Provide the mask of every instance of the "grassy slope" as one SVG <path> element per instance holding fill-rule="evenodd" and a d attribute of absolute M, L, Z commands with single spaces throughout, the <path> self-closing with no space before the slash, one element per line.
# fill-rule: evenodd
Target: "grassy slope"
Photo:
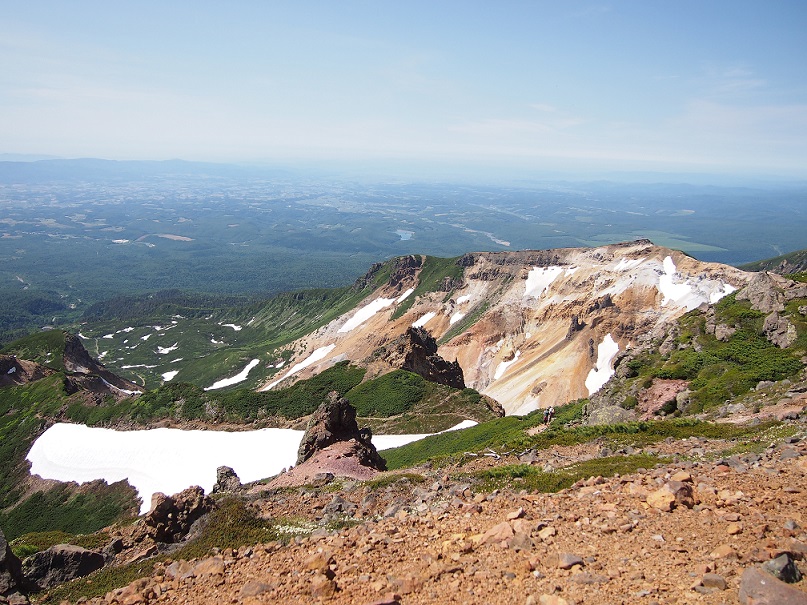
<path fill-rule="evenodd" d="M 633 402 L 627 393 L 639 386 L 647 385 L 654 378 L 690 380 L 691 407 L 687 412 L 694 413 L 711 409 L 744 395 L 763 380 L 775 381 L 794 376 L 804 365 L 799 359 L 807 353 L 807 322 L 797 311 L 798 306 L 807 304 L 802 298 L 788 303 L 789 319 L 795 324 L 799 337 L 789 349 L 780 349 L 766 340 L 762 332 L 763 314 L 752 309 L 747 301 L 739 301 L 732 293 L 714 306 L 716 322 L 737 327 L 736 333 L 724 342 L 705 332 L 706 315 L 696 310 L 688 313 L 679 320 L 678 348 L 665 358 L 655 351 L 644 353 L 628 363 L 635 376 L 623 384 L 615 384 L 610 387 L 622 391 L 613 393 L 612 398 L 629 408 Z"/>

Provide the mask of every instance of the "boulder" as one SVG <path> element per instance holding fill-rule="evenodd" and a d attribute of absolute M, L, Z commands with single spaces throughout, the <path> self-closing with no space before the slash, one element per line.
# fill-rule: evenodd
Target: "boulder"
<path fill-rule="evenodd" d="M 748 300 L 754 309 L 766 314 L 774 312 L 780 312 L 784 310 L 784 297 L 782 290 L 786 287 L 789 280 L 778 275 L 767 272 L 760 272 L 754 274 L 750 282 L 741 290 L 736 294 L 736 301 Z"/>
<path fill-rule="evenodd" d="M 172 543 L 179 541 L 186 535 L 195 521 L 212 510 L 214 506 L 214 501 L 204 494 L 204 490 L 198 486 L 192 486 L 170 497 L 160 493 L 153 494 L 151 508 L 144 518 L 147 535 L 157 542 Z"/>
<path fill-rule="evenodd" d="M 233 493 L 238 491 L 241 489 L 242 485 L 240 480 L 233 468 L 226 466 L 221 466 L 217 468 L 217 475 L 216 482 L 213 487 L 211 493 Z"/>
<path fill-rule="evenodd" d="M 595 408 L 591 410 L 586 421 L 588 425 L 608 424 L 612 424 L 624 422 L 630 422 L 636 419 L 635 413 L 615 405 L 606 405 L 604 406 Z"/>
<path fill-rule="evenodd" d="M 749 567 L 743 573 L 740 581 L 739 596 L 740 603 L 744 605 L 807 605 L 807 593 L 790 586 L 756 567 Z"/>
<path fill-rule="evenodd" d="M 340 397 L 337 392 L 331 392 L 324 403 L 317 409 L 310 419 L 298 450 L 297 465 L 301 464 L 330 445 L 340 442 L 356 441 L 355 456 L 361 465 L 378 470 L 386 470 L 386 462 L 378 453 L 371 440 L 372 435 L 369 429 L 359 430 L 356 420 L 356 411 L 346 398 Z"/>
<path fill-rule="evenodd" d="M 763 329 L 765 335 L 768 341 L 780 348 L 786 348 L 790 346 L 794 343 L 798 336 L 796 328 L 787 318 L 781 316 L 777 313 L 773 312 L 765 318 Z"/>
<path fill-rule="evenodd" d="M 24 580 L 21 562 L 18 557 L 14 555 L 1 529 L 0 530 L 0 600 L 8 597 L 20 591 L 24 585 Z"/>
<path fill-rule="evenodd" d="M 23 571 L 26 577 L 40 589 L 47 589 L 76 578 L 85 576 L 99 569 L 104 566 L 105 560 L 102 554 L 73 545 L 65 544 L 58 544 L 25 559 L 23 566 Z"/>

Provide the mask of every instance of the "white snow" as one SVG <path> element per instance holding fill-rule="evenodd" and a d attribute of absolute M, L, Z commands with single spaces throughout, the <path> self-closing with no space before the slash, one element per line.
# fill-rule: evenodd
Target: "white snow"
<path fill-rule="evenodd" d="M 436 316 L 436 312 L 428 312 L 419 318 L 419 319 L 412 323 L 412 327 L 418 328 L 423 326 Z"/>
<path fill-rule="evenodd" d="M 326 346 L 318 348 L 302 361 L 294 365 L 279 379 L 260 389 L 262 391 L 270 390 L 284 379 L 305 368 L 323 359 L 335 348 L 336 344 L 331 344 Z"/>
<path fill-rule="evenodd" d="M 259 364 L 259 359 L 252 359 L 243 370 L 234 376 L 222 379 L 216 382 L 212 385 L 203 389 L 206 391 L 219 389 L 242 382 L 247 379 L 249 373 L 253 368 Z"/>
<path fill-rule="evenodd" d="M 141 340 L 146 341 L 153 335 L 150 333 L 141 337 Z"/>
<path fill-rule="evenodd" d="M 369 319 L 379 311 L 389 306 L 397 300 L 393 298 L 377 298 L 356 312 L 338 331 L 338 333 L 345 333 L 349 332 Z"/>
<path fill-rule="evenodd" d="M 473 295 L 467 294 L 469 295 L 464 295 L 457 298 L 456 301 L 457 304 L 463 304 L 471 300 L 472 296 Z"/>
<path fill-rule="evenodd" d="M 672 301 L 680 305 L 683 301 L 693 293 L 693 288 L 688 283 L 676 284 L 672 282 L 676 272 L 676 267 L 672 258 L 668 255 L 663 262 L 664 274 L 660 276 L 659 281 L 658 288 L 664 297 L 662 303 L 662 307 Z"/>
<path fill-rule="evenodd" d="M 451 326 L 452 325 L 465 317 L 466 313 L 458 311 L 451 315 L 451 316 L 449 321 Z"/>
<path fill-rule="evenodd" d="M 632 259 L 622 258 L 618 263 L 613 269 L 613 271 L 618 272 L 622 272 L 627 271 L 633 269 L 637 267 L 647 259 L 642 258 L 638 259 Z"/>
<path fill-rule="evenodd" d="M 12 366 L 7 372 L 8 375 L 15 373 L 17 369 L 16 366 Z"/>
<path fill-rule="evenodd" d="M 516 362 L 517 362 L 520 356 L 520 350 L 517 350 L 513 358 L 509 361 L 504 361 L 500 362 L 495 371 L 494 376 L 494 380 L 497 380 L 503 376 L 503 375 L 509 367 Z"/>
<path fill-rule="evenodd" d="M 129 395 L 139 395 L 143 392 L 139 390 L 132 390 L 122 389 L 113 385 L 107 381 L 102 377 L 101 378 L 102 382 L 108 387 L 116 391 Z"/>
<path fill-rule="evenodd" d="M 396 299 L 396 303 L 400 303 L 404 300 L 414 292 L 414 288 L 409 288 L 404 292 Z"/>
<path fill-rule="evenodd" d="M 170 381 L 179 373 L 178 369 L 173 371 L 169 371 L 162 374 L 163 381 L 166 382 Z"/>
<path fill-rule="evenodd" d="M 217 467 L 224 465 L 232 467 L 244 483 L 276 475 L 283 469 L 294 465 L 303 431 L 271 428 L 239 432 L 185 430 L 164 428 L 133 431 L 118 431 L 75 424 L 56 423 L 35 441 L 27 457 L 32 464 L 31 472 L 47 479 L 84 482 L 102 479 L 110 483 L 126 479 L 135 487 L 142 500 L 141 513 L 148 512 L 152 493 L 174 494 L 192 485 L 199 485 L 209 493 L 215 483 Z M 373 442 L 379 450 L 400 446 L 429 435 L 373 435 Z M 467 420 L 449 430 L 463 429 L 476 423 Z"/>
<path fill-rule="evenodd" d="M 223 340 L 219 341 L 214 338 L 211 338 L 210 342 L 213 344 L 223 344 L 224 342 Z"/>
<path fill-rule="evenodd" d="M 526 282 L 525 297 L 533 297 L 538 298 L 565 269 L 562 267 L 556 266 L 546 267 L 547 268 L 537 267 L 530 270 Z"/>
<path fill-rule="evenodd" d="M 598 355 L 595 367 L 589 373 L 585 381 L 585 385 L 590 395 L 599 390 L 613 376 L 614 371 L 610 364 L 620 349 L 618 345 L 614 340 L 609 332 L 598 346 Z"/>
<path fill-rule="evenodd" d="M 121 369 L 128 369 L 141 368 L 152 369 L 158 366 L 154 365 L 138 364 L 133 364 L 135 365 L 125 365 L 121 366 Z"/>
<path fill-rule="evenodd" d="M 156 353 L 164 355 L 169 353 L 177 349 L 178 347 L 178 341 L 171 346 L 169 347 L 162 347 L 158 345 Z"/>
<path fill-rule="evenodd" d="M 114 334 L 111 333 L 103 336 L 101 337 L 104 339 L 112 339 L 114 338 Z"/>
<path fill-rule="evenodd" d="M 241 326 L 234 324 L 220 324 L 224 327 L 228 327 L 232 328 L 235 332 L 242 330 L 242 326 Z"/>
<path fill-rule="evenodd" d="M 709 302 L 712 304 L 719 302 L 723 297 L 729 295 L 737 289 L 729 284 L 724 284 L 716 291 L 710 293 L 709 298 Z"/>

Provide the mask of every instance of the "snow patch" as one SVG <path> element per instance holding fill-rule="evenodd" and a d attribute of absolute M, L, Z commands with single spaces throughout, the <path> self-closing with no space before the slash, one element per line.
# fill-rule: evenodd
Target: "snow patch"
<path fill-rule="evenodd" d="M 412 327 L 417 328 L 422 327 L 437 315 L 435 312 L 428 312 L 414 322 L 412 323 Z"/>
<path fill-rule="evenodd" d="M 104 339 L 112 339 L 114 338 L 114 334 L 111 333 L 103 336 L 101 337 Z"/>
<path fill-rule="evenodd" d="M 396 303 L 400 303 L 404 300 L 414 292 L 414 288 L 409 288 L 404 292 L 396 299 Z"/>
<path fill-rule="evenodd" d="M 622 272 L 630 270 L 636 268 L 646 260 L 645 258 L 635 259 L 630 259 L 622 258 L 613 269 L 613 271 L 618 272 Z"/>
<path fill-rule="evenodd" d="M 178 349 L 178 342 L 175 343 L 169 347 L 162 347 L 158 345 L 156 353 L 159 354 L 164 355 L 169 353 L 177 349 Z"/>
<path fill-rule="evenodd" d="M 472 295 L 468 294 L 470 295 L 464 295 L 457 298 L 456 301 L 457 304 L 463 304 L 471 300 L 472 296 Z"/>
<path fill-rule="evenodd" d="M 517 362 L 520 356 L 520 350 L 517 350 L 512 360 L 508 361 L 503 361 L 499 363 L 494 374 L 494 380 L 497 380 L 502 377 L 508 368 L 513 364 Z"/>
<path fill-rule="evenodd" d="M 336 344 L 331 344 L 326 346 L 318 348 L 302 361 L 294 365 L 279 379 L 260 389 L 262 391 L 270 390 L 283 380 L 297 372 L 323 359 L 335 348 Z"/>
<path fill-rule="evenodd" d="M 57 423 L 44 432 L 33 444 L 27 458 L 32 463 L 31 472 L 44 478 L 65 481 L 87 482 L 102 479 L 110 483 L 126 479 L 137 491 L 142 501 L 141 514 L 148 511 L 153 493 L 175 494 L 192 485 L 199 485 L 209 494 L 216 480 L 216 469 L 223 465 L 232 467 L 244 483 L 272 476 L 296 463 L 297 451 L 304 431 L 273 428 L 239 432 L 185 430 L 164 428 L 132 431 L 119 431 L 76 424 Z M 427 436 L 423 435 L 373 435 L 373 442 L 379 450 L 400 446 Z M 466 428 L 477 423 L 467 420 L 447 430 Z M 165 460 L 181 460 L 183 464 L 166 464 Z"/>
<path fill-rule="evenodd" d="M 598 346 L 598 355 L 595 367 L 589 373 L 585 381 L 585 385 L 588 390 L 590 396 L 604 386 L 613 375 L 614 371 L 610 364 L 620 349 L 618 345 L 614 340 L 609 332 Z"/>
<path fill-rule="evenodd" d="M 349 332 L 369 319 L 379 311 L 393 304 L 397 299 L 378 298 L 356 312 L 338 331 L 338 333 L 345 333 Z"/>
<path fill-rule="evenodd" d="M 452 325 L 465 317 L 466 313 L 458 311 L 451 315 L 450 320 L 450 325 Z"/>
<path fill-rule="evenodd" d="M 724 284 L 716 291 L 710 293 L 709 298 L 709 302 L 712 304 L 719 302 L 722 298 L 730 294 L 736 290 L 736 288 L 729 284 Z"/>
<path fill-rule="evenodd" d="M 234 376 L 222 379 L 216 382 L 212 385 L 203 389 L 206 391 L 219 389 L 242 382 L 247 379 L 249 373 L 253 368 L 259 364 L 259 359 L 252 359 L 249 363 L 243 370 Z"/>
<path fill-rule="evenodd" d="M 162 376 L 164 382 L 168 382 L 172 380 L 179 372 L 178 370 L 173 370 L 175 371 L 171 371 L 163 373 Z"/>
<path fill-rule="evenodd" d="M 562 267 L 556 266 L 546 267 L 547 268 L 537 267 L 530 270 L 526 282 L 525 297 L 531 297 L 538 298 L 565 269 Z"/>
<path fill-rule="evenodd" d="M 153 335 L 150 333 L 141 337 L 141 340 L 146 341 Z"/>
<path fill-rule="evenodd" d="M 234 324 L 219 324 L 224 327 L 228 327 L 233 329 L 233 330 L 237 332 L 241 330 L 242 330 L 242 326 L 241 326 Z"/>

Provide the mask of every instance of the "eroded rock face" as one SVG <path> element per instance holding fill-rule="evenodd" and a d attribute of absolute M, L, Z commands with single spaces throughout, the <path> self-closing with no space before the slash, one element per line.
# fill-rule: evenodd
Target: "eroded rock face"
<path fill-rule="evenodd" d="M 465 388 L 463 371 L 457 361 L 449 362 L 442 358 L 438 353 L 437 342 L 428 331 L 423 328 L 409 327 L 405 333 L 375 353 L 387 363 L 393 367 L 400 368 L 417 374 L 429 381 L 460 389 Z"/>
<path fill-rule="evenodd" d="M 299 446 L 297 464 L 301 464 L 313 456 L 318 452 L 337 442 L 355 440 L 357 446 L 355 455 L 361 465 L 380 470 L 386 470 L 386 462 L 378 453 L 371 441 L 371 434 L 369 429 L 360 430 L 356 421 L 356 410 L 348 401 L 335 392 L 331 392 L 325 402 L 318 408 L 309 421 L 307 428 Z"/>
<path fill-rule="evenodd" d="M 147 535 L 157 542 L 173 543 L 178 541 L 187 534 L 194 522 L 214 508 L 214 502 L 210 497 L 205 495 L 204 490 L 198 486 L 192 486 L 173 496 L 157 493 L 152 498 L 151 510 L 143 517 Z"/>
<path fill-rule="evenodd" d="M 0 600 L 18 592 L 24 584 L 21 561 L 13 553 L 1 529 L 0 530 Z"/>
<path fill-rule="evenodd" d="M 221 466 L 217 468 L 217 479 L 212 489 L 212 493 L 233 493 L 239 491 L 242 486 L 239 478 L 233 468 L 226 466 Z"/>
<path fill-rule="evenodd" d="M 780 312 L 784 310 L 784 296 L 781 290 L 786 285 L 789 280 L 778 275 L 765 272 L 755 273 L 748 285 L 735 295 L 737 300 L 748 300 L 754 309 L 767 314 L 774 312 Z"/>
<path fill-rule="evenodd" d="M 788 319 L 775 312 L 767 316 L 765 319 L 763 330 L 768 341 L 780 348 L 786 348 L 792 345 L 796 340 L 798 336 L 796 328 Z"/>
<path fill-rule="evenodd" d="M 35 554 L 25 560 L 23 568 L 25 576 L 39 588 L 43 590 L 71 580 L 76 578 L 85 576 L 103 567 L 105 561 L 103 555 L 74 545 L 58 544 Z"/>

